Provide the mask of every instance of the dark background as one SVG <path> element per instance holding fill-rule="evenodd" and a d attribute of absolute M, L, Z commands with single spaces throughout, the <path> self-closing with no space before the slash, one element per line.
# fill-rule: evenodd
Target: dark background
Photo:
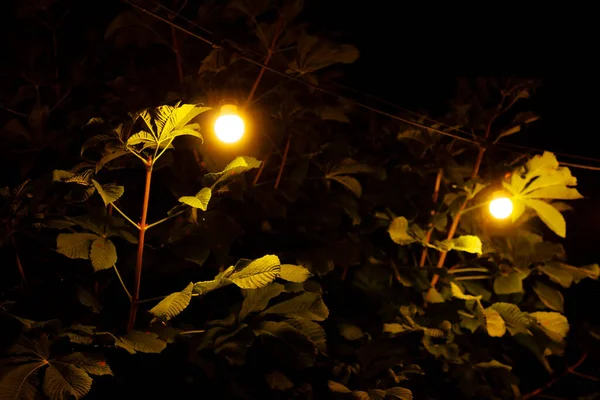
<path fill-rule="evenodd" d="M 361 2 L 307 0 L 302 14 L 299 18 L 358 47 L 362 55 L 355 64 L 345 66 L 345 75 L 337 82 L 411 110 L 428 112 L 433 117 L 440 116 L 449 110 L 449 101 L 455 95 L 456 77 L 496 76 L 515 75 L 542 80 L 543 85 L 531 99 L 531 107 L 542 118 L 525 132 L 508 138 L 508 142 L 559 152 L 595 157 L 598 153 L 595 143 L 598 127 L 596 119 L 599 64 L 596 60 L 598 31 L 591 5 L 538 6 L 493 2 L 476 5 L 440 5 L 434 2 L 425 3 L 395 2 L 376 0 Z M 61 28 L 59 42 L 70 49 L 62 57 L 77 57 L 94 50 L 89 48 L 117 14 L 132 7 L 120 1 L 97 0 L 70 2 L 71 12 Z M 600 236 L 599 184 L 600 171 L 572 169 L 579 180 L 581 192 L 588 198 L 579 202 L 574 215 L 570 217 L 568 247 L 573 247 L 574 253 L 590 262 L 600 254 L 594 250 L 596 237 Z M 49 34 L 35 30 L 11 17 L 13 5 L 40 2 L 45 0 L 15 0 L 3 2 L 0 21 L 0 91 L 13 92 L 22 82 L 4 77 L 14 75 L 14 58 L 26 57 L 28 49 L 21 46 L 16 38 Z M 388 105 L 367 100 L 370 104 L 389 112 L 395 112 Z M 564 161 L 600 166 L 588 161 L 558 157 Z M 367 99 L 359 94 L 351 94 L 352 98 L 363 102 Z M 190 2 L 188 12 L 193 12 L 197 2 Z M 108 76 L 111 66 L 107 64 L 104 68 Z M 198 41 L 199 49 L 206 45 Z"/>
<path fill-rule="evenodd" d="M 307 0 L 305 10 L 301 17 L 324 30 L 333 33 L 359 48 L 361 56 L 356 63 L 345 67 L 345 75 L 339 82 L 358 90 L 384 99 L 414 111 L 428 110 L 434 118 L 449 111 L 449 102 L 455 94 L 456 78 L 462 77 L 518 75 L 522 77 L 541 78 L 543 85 L 531 100 L 531 106 L 542 118 L 523 134 L 509 138 L 508 142 L 555 151 L 600 158 L 595 142 L 598 134 L 597 111 L 598 79 L 597 44 L 598 30 L 591 4 L 577 7 L 568 5 L 535 7 L 503 2 L 476 3 L 471 6 L 440 6 L 434 2 L 416 4 L 378 0 L 354 2 L 337 0 Z M 572 168 L 573 174 L 579 178 L 581 191 L 587 198 L 574 203 L 575 212 L 567 217 L 568 229 L 566 247 L 570 262 L 575 265 L 599 261 L 600 213 L 600 172 Z M 64 57 L 81 58 L 82 54 L 94 51 L 87 46 L 102 41 L 102 35 L 109 23 L 119 12 L 131 9 L 127 4 L 114 0 L 80 0 L 72 3 L 72 11 L 60 33 L 60 42 L 69 48 Z M 23 83 L 5 76 L 14 76 L 15 58 L 26 57 L 28 49 L 20 46 L 16 38 L 46 34 L 12 20 L 10 10 L 16 1 L 3 0 L 0 11 L 0 92 L 12 93 Z M 600 296 L 595 290 L 592 282 L 585 282 L 577 286 L 578 294 L 567 306 L 570 318 L 579 304 L 597 304 Z M 387 112 L 394 112 L 388 105 L 368 102 Z M 559 160 L 587 164 L 592 162 L 558 157 Z M 110 76 L 110 65 L 105 65 L 105 74 Z M 363 101 L 360 95 L 354 93 L 353 98 Z M 199 41 L 198 49 L 207 50 Z M 0 173 L 0 185 L 6 184 Z"/>

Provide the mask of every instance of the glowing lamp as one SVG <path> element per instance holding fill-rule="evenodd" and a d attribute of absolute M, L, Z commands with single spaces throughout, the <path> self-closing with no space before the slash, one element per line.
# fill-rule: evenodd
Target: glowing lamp
<path fill-rule="evenodd" d="M 245 130 L 244 120 L 239 116 L 237 106 L 230 104 L 226 104 L 221 107 L 220 114 L 215 123 L 214 129 L 219 140 L 226 143 L 233 143 L 239 141 L 242 137 Z"/>
<path fill-rule="evenodd" d="M 491 215 L 495 218 L 500 220 L 508 218 L 512 214 L 513 210 L 513 203 L 511 199 L 507 197 L 503 196 L 499 196 L 492 200 L 489 204 L 489 211 Z"/>

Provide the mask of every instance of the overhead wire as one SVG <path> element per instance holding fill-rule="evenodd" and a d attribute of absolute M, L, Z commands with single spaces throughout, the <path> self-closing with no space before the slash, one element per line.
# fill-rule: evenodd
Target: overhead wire
<path fill-rule="evenodd" d="M 381 103 L 396 109 L 413 115 L 419 118 L 433 122 L 435 124 L 446 127 L 448 129 L 464 134 L 469 137 L 473 137 L 473 134 L 454 126 L 441 122 L 430 117 L 400 106 L 387 100 L 381 98 L 364 92 L 328 79 L 320 78 L 319 81 L 327 83 L 342 89 Z M 210 35 L 214 35 L 211 31 L 201 26 L 195 22 L 181 15 L 181 8 L 177 13 L 156 0 L 148 0 L 157 6 L 172 14 L 190 24 Z M 250 53 L 258 57 L 263 57 L 265 56 L 251 49 L 243 48 L 238 48 L 238 50 Z M 287 67 L 297 73 L 302 73 L 302 71 L 289 66 Z"/>
<path fill-rule="evenodd" d="M 318 85 L 268 66 L 245 55 L 240 53 L 240 49 L 234 47 L 225 43 L 218 44 L 191 31 L 176 24 L 171 21 L 136 4 L 128 0 L 122 0 L 145 13 L 152 16 L 161 21 L 179 30 L 208 44 L 214 48 L 223 48 L 227 50 L 227 46 L 238 57 L 248 62 L 278 75 L 302 84 L 308 85 L 314 89 L 328 95 L 338 98 L 342 98 L 350 101 L 360 107 L 381 115 L 388 117 L 413 126 L 430 131 L 459 140 L 469 142 L 473 144 L 479 143 L 475 140 L 456 135 L 431 127 L 394 115 L 340 95 L 336 93 L 323 88 Z"/>
<path fill-rule="evenodd" d="M 259 56 L 261 55 L 253 51 L 236 47 L 225 41 L 217 41 L 208 39 L 165 18 L 129 0 L 121 0 L 140 11 L 177 29 L 209 45 L 215 49 L 221 48 L 234 54 L 245 61 L 292 81 L 306 85 L 324 94 L 349 101 L 355 105 L 372 112 L 418 128 L 479 146 L 484 145 L 480 141 L 454 134 L 408 119 L 384 111 L 326 89 L 317 84 L 283 72 L 245 55 L 241 52 L 249 52 Z M 429 117 L 404 108 L 388 101 L 332 81 L 322 80 L 345 89 L 400 110 L 431 121 L 461 133 L 471 135 L 470 133 L 435 120 Z M 544 152 L 548 150 L 507 143 L 497 143 L 493 145 L 520 154 L 527 154 L 522 151 L 533 152 Z M 213 36 L 213 33 L 194 22 L 180 15 L 181 10 L 177 13 L 154 0 L 149 1 L 209 34 Z M 586 160 L 600 164 L 600 159 L 551 151 L 553 153 L 563 157 Z M 600 171 L 600 167 L 572 163 L 560 162 L 562 165 L 596 171 Z"/>
<path fill-rule="evenodd" d="M 358 90 L 331 80 L 320 78 L 319 81 L 323 82 L 362 96 L 371 100 L 376 101 L 401 111 L 411 114 L 419 118 L 433 122 L 433 123 L 464 134 L 469 137 L 473 137 L 473 134 L 458 128 L 434 119 L 426 115 L 421 114 L 409 109 L 400 106 L 387 100 L 381 98 Z M 195 22 L 181 15 L 180 16 L 181 9 L 175 16 L 194 26 L 210 35 L 214 35 L 211 31 L 201 26 Z M 170 13 L 175 15 L 175 12 L 166 6 L 163 5 L 156 0 L 147 0 Z M 265 56 L 251 49 L 245 48 L 236 48 L 237 50 L 247 52 L 258 57 L 263 57 Z M 303 73 L 301 70 L 288 66 L 287 67 L 297 73 Z M 344 97 L 337 94 L 335 94 L 339 97 Z"/>
<path fill-rule="evenodd" d="M 444 126 L 447 128 L 473 138 L 473 134 L 454 126 L 442 122 L 428 116 L 400 106 L 385 99 L 324 78 L 320 78 L 319 81 L 327 83 L 389 106 L 396 109 L 430 121 L 437 125 Z M 177 13 L 156 0 L 147 0 L 168 12 L 203 31 L 212 36 L 213 32 L 201 26 L 195 22 L 181 15 L 181 8 Z M 547 150 L 532 147 L 513 144 L 504 142 L 500 144 L 494 143 L 502 147 L 511 147 L 528 151 L 539 152 L 543 152 Z M 552 151 L 552 153 L 565 157 L 585 160 L 600 163 L 600 159 Z M 236 50 L 250 53 L 258 57 L 264 57 L 264 55 L 250 49 L 235 47 Z M 350 99 L 337 93 L 333 93 L 326 91 L 326 93 L 333 95 L 337 97 L 356 102 L 354 99 Z M 299 80 L 303 83 L 324 91 L 323 89 L 309 81 Z M 262 67 L 264 64 L 256 64 L 255 60 L 246 60 Z M 298 81 L 286 73 L 284 77 Z M 299 69 L 290 68 L 296 72 L 303 73 Z M 397 120 L 398 116 L 390 116 L 389 114 L 385 115 Z M 271 71 L 282 75 L 281 71 Z M 384 111 L 377 109 L 378 114 Z M 430 130 L 436 128 L 430 127 L 425 127 Z M 474 139 L 471 143 L 477 143 Z"/>

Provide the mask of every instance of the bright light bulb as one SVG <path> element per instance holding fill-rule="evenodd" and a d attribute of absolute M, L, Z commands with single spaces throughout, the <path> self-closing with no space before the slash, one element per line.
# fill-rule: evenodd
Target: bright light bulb
<path fill-rule="evenodd" d="M 499 219 L 506 219 L 512 214 L 513 210 L 513 204 L 512 200 L 506 197 L 499 197 L 489 202 L 489 209 L 490 213 L 494 218 Z"/>
<path fill-rule="evenodd" d="M 239 141 L 243 136 L 245 129 L 244 121 L 237 113 L 237 107 L 233 105 L 222 105 L 220 116 L 217 119 L 214 127 L 216 135 L 222 142 L 229 143 L 233 143 Z"/>

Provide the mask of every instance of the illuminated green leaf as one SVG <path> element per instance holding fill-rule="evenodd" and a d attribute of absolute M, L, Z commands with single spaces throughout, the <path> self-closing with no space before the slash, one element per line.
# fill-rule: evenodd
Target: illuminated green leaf
<path fill-rule="evenodd" d="M 185 289 L 180 292 L 176 292 L 169 295 L 161 301 L 149 311 L 158 320 L 167 321 L 173 318 L 182 312 L 189 304 L 191 300 L 194 284 L 190 283 Z"/>
<path fill-rule="evenodd" d="M 536 321 L 545 333 L 555 342 L 562 342 L 568 334 L 569 326 L 567 319 L 564 315 L 556 312 L 535 312 L 530 314 Z"/>
<path fill-rule="evenodd" d="M 274 281 L 280 275 L 280 261 L 278 257 L 273 255 L 267 255 L 249 263 L 241 269 L 234 272 L 228 277 L 229 280 L 242 289 L 257 289 L 265 286 Z"/>
<path fill-rule="evenodd" d="M 89 259 L 90 253 L 90 248 L 93 241 L 100 237 L 99 235 L 88 233 L 71 233 L 67 234 L 59 234 L 57 237 L 57 252 L 73 259 Z"/>
<path fill-rule="evenodd" d="M 117 260 L 117 254 L 115 246 L 109 239 L 103 237 L 99 237 L 91 243 L 90 259 L 95 271 L 99 271 L 105 269 L 111 268 L 116 264 Z"/>
<path fill-rule="evenodd" d="M 390 224 L 388 230 L 391 239 L 396 243 L 402 245 L 406 245 L 415 242 L 415 239 L 409 233 L 409 224 L 406 218 L 401 216 L 394 219 Z"/>
<path fill-rule="evenodd" d="M 522 281 L 524 277 L 523 275 L 516 271 L 514 271 L 505 275 L 501 275 L 497 276 L 494 280 L 493 288 L 495 293 L 501 295 L 505 294 L 520 293 L 524 292 L 523 285 Z"/>
<path fill-rule="evenodd" d="M 558 210 L 548 203 L 541 200 L 531 199 L 522 199 L 525 205 L 534 209 L 541 220 L 554 232 L 559 236 L 564 238 L 566 235 L 566 223 L 564 218 Z"/>
<path fill-rule="evenodd" d="M 487 308 L 483 310 L 485 320 L 485 324 L 488 334 L 493 337 L 502 337 L 506 332 L 506 325 L 504 320 L 497 311 L 492 308 Z"/>
<path fill-rule="evenodd" d="M 92 180 L 92 183 L 101 197 L 105 205 L 110 204 L 117 200 L 123 195 L 125 187 L 111 184 L 101 185 L 95 180 Z"/>
<path fill-rule="evenodd" d="M 302 266 L 297 265 L 285 264 L 280 265 L 280 278 L 290 282 L 294 282 L 299 283 L 305 282 L 308 278 L 312 276 L 312 275 L 308 269 Z"/>
<path fill-rule="evenodd" d="M 213 191 L 209 188 L 203 188 L 194 196 L 184 196 L 179 198 L 179 201 L 192 207 L 206 211 Z"/>
<path fill-rule="evenodd" d="M 533 288 L 535 292 L 543 303 L 549 308 L 556 311 L 563 312 L 564 310 L 564 299 L 562 293 L 558 290 L 545 284 L 540 282 L 536 282 Z"/>

